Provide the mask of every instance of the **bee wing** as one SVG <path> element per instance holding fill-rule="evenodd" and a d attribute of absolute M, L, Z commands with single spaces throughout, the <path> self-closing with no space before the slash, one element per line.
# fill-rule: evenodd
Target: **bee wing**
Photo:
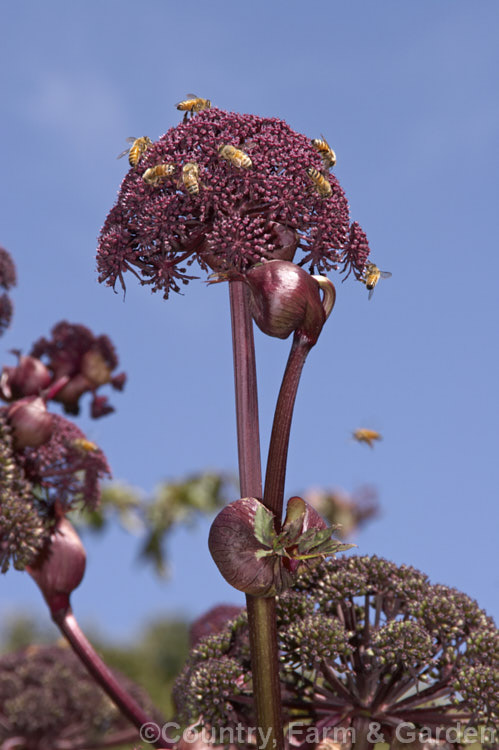
<path fill-rule="evenodd" d="M 129 154 L 130 150 L 128 147 L 115 158 L 119 159 Z"/>
<path fill-rule="evenodd" d="M 393 275 L 392 274 L 391 272 L 381 271 L 380 273 L 380 277 L 383 278 L 389 278 Z"/>
<path fill-rule="evenodd" d="M 321 138 L 328 147 L 329 148 L 330 148 L 329 144 L 324 135 L 321 132 Z"/>
<path fill-rule="evenodd" d="M 368 299 L 370 300 L 372 298 L 374 291 L 374 286 L 373 288 L 369 290 Z"/>
<path fill-rule="evenodd" d="M 128 137 L 124 140 L 129 143 L 134 143 L 137 139 L 138 138 L 132 137 Z"/>
<path fill-rule="evenodd" d="M 190 93 L 189 92 L 186 96 L 186 97 L 188 100 L 193 99 L 197 99 L 199 98 L 196 94 Z"/>

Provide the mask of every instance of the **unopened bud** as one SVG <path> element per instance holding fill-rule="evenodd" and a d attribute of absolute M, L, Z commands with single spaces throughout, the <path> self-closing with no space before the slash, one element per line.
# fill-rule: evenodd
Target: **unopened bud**
<path fill-rule="evenodd" d="M 35 563 L 28 567 L 27 570 L 39 587 L 53 615 L 61 611 L 66 612 L 70 606 L 70 595 L 78 586 L 83 578 L 86 564 L 86 555 L 85 550 L 79 537 L 72 525 L 63 515 L 57 522 L 48 544 Z"/>
<path fill-rule="evenodd" d="M 316 343 L 325 321 L 332 309 L 335 299 L 335 290 L 333 285 L 327 278 L 312 276 L 295 264 L 284 260 L 274 260 L 251 267 L 243 278 L 251 290 L 250 304 L 251 312 L 256 323 L 261 330 L 268 335 L 284 339 L 295 332 L 302 337 L 312 346 Z M 324 295 L 321 299 L 321 289 Z"/>
<path fill-rule="evenodd" d="M 19 400 L 15 402 L 8 408 L 7 415 L 13 433 L 15 449 L 21 449 L 27 447 L 37 447 L 49 441 L 53 431 L 53 417 L 48 411 L 44 400 L 40 397 L 31 396 Z"/>
<path fill-rule="evenodd" d="M 0 380 L 0 394 L 5 400 L 9 401 L 27 396 L 37 395 L 51 383 L 52 379 L 52 375 L 46 366 L 38 359 L 34 357 L 21 355 L 18 351 L 14 351 L 18 356 L 18 364 L 14 367 L 7 366 L 3 368 L 2 374 Z"/>

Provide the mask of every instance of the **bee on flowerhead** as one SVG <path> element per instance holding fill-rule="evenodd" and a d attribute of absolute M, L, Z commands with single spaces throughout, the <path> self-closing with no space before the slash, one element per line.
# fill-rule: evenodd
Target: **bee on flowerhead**
<path fill-rule="evenodd" d="M 249 156 L 243 151 L 229 144 L 223 144 L 219 146 L 218 150 L 220 157 L 230 162 L 234 166 L 238 168 L 248 169 L 252 166 L 252 162 Z"/>
<path fill-rule="evenodd" d="M 142 137 L 138 138 L 130 137 L 125 139 L 132 144 L 131 146 L 118 155 L 118 159 L 123 157 L 128 154 L 128 158 L 130 166 L 133 167 L 138 163 L 148 148 L 153 144 L 149 137 Z"/>
<path fill-rule="evenodd" d="M 361 280 L 369 291 L 368 299 L 371 299 L 375 287 L 380 279 L 390 278 L 392 276 L 391 272 L 382 271 L 373 263 L 367 263 L 364 267 Z"/>
<path fill-rule="evenodd" d="M 172 177 L 176 170 L 176 165 L 171 163 L 161 163 L 145 170 L 142 176 L 143 180 L 148 184 L 152 185 L 156 185 L 165 179 Z"/>
<path fill-rule="evenodd" d="M 321 155 L 323 162 L 325 168 L 328 169 L 335 166 L 336 162 L 336 156 L 335 152 L 331 148 L 326 140 L 322 134 L 320 139 L 312 139 L 311 141 L 312 145 L 318 152 Z"/>
<path fill-rule="evenodd" d="M 315 189 L 321 197 L 326 198 L 332 196 L 332 190 L 331 185 L 327 179 L 316 169 L 313 167 L 308 167 L 306 171 L 313 184 Z"/>
<path fill-rule="evenodd" d="M 187 99 L 176 104 L 177 109 L 185 112 L 184 117 L 184 122 L 190 113 L 192 118 L 193 114 L 211 108 L 211 102 L 209 99 L 205 99 L 198 97 L 194 94 L 187 94 Z"/>
<path fill-rule="evenodd" d="M 87 439 L 83 438 L 73 438 L 69 443 L 70 447 L 74 449 L 78 452 L 83 454 L 94 453 L 98 451 L 99 447 L 93 442 Z"/>
<path fill-rule="evenodd" d="M 192 195 L 197 195 L 199 192 L 199 165 L 195 162 L 187 162 L 182 169 L 182 182 L 188 193 Z"/>

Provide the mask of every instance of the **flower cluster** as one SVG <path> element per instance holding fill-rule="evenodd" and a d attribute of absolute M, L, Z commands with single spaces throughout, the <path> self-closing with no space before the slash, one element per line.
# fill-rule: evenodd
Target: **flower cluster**
<path fill-rule="evenodd" d="M 39 360 L 45 357 L 47 361 L 47 367 L 54 381 L 64 378 L 68 379 L 68 383 L 55 395 L 55 400 L 62 403 L 66 413 L 74 415 L 79 414 L 79 399 L 85 392 L 92 392 L 91 417 L 97 418 L 113 412 L 114 408 L 108 404 L 106 397 L 97 395 L 97 389 L 108 383 L 115 389 L 122 390 L 126 380 L 126 374 L 111 375 L 118 365 L 118 359 L 113 344 L 106 335 L 95 336 L 88 328 L 80 324 L 72 324 L 62 320 L 52 328 L 51 338 L 40 338 L 32 347 L 31 356 Z"/>
<path fill-rule="evenodd" d="M 99 500 L 101 477 L 111 474 L 105 456 L 97 446 L 87 441 L 81 429 L 60 415 L 51 415 L 52 428 L 50 437 L 42 445 L 18 447 L 14 440 L 12 427 L 8 420 L 8 411 L 5 407 L 0 410 L 0 518 L 0 569 L 5 573 L 11 559 L 17 569 L 22 569 L 32 563 L 43 547 L 48 542 L 58 514 L 65 512 L 79 503 L 93 508 Z"/>
<path fill-rule="evenodd" d="M 70 649 L 58 647 L 29 646 L 26 650 L 4 655 L 0 659 L 0 745 L 10 748 L 9 739 L 13 740 L 13 747 L 21 746 L 35 750 L 76 745 L 81 747 L 102 746 L 118 732 L 128 729 L 129 723 L 110 700 L 96 684 L 85 668 Z M 120 679 L 132 695 L 150 712 L 154 711 L 150 700 L 143 690 L 121 675 Z"/>
<path fill-rule="evenodd" d="M 0 247 L 0 288 L 7 290 L 16 285 L 16 271 L 15 266 L 9 253 L 4 248 Z M 0 336 L 4 333 L 5 329 L 9 327 L 12 316 L 13 307 L 9 296 L 4 291 L 0 296 Z"/>
<path fill-rule="evenodd" d="M 425 575 L 410 567 L 396 565 L 381 558 L 352 556 L 306 571 L 292 590 L 278 599 L 278 617 L 282 703 L 287 723 L 298 717 L 316 727 L 358 727 L 357 722 L 376 721 L 389 742 L 397 728 L 407 722 L 437 731 L 458 723 L 495 728 L 499 721 L 497 686 L 499 682 L 499 633 L 492 620 L 467 596 L 449 587 L 431 584 Z M 251 686 L 246 620 L 241 615 L 226 625 L 225 630 L 201 640 L 192 651 L 187 665 L 177 682 L 176 694 L 181 716 L 188 721 L 200 717 L 207 726 L 231 725 L 236 717 L 251 726 Z M 223 701 L 213 701 L 211 693 L 195 690 L 193 685 L 218 683 L 227 672 L 231 674 L 232 688 L 224 692 Z"/>
<path fill-rule="evenodd" d="M 365 235 L 356 223 L 350 227 L 348 203 L 340 185 L 308 138 L 294 131 L 282 120 L 234 113 L 211 108 L 172 128 L 155 143 L 143 150 L 123 181 L 116 204 L 107 217 L 100 236 L 97 261 L 100 281 L 114 287 L 118 280 L 124 288 L 124 272 L 131 271 L 140 281 L 167 296 L 171 290 L 178 291 L 194 277 L 187 272 L 194 260 L 204 269 L 245 271 L 257 262 L 274 259 L 293 260 L 298 248 L 305 253 L 298 264 L 308 264 L 311 272 L 322 273 L 342 266 L 360 278 L 369 253 Z"/>

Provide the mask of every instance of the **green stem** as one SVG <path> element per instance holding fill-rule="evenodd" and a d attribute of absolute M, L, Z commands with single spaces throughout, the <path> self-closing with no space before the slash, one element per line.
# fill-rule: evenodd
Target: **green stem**
<path fill-rule="evenodd" d="M 53 614 L 53 619 L 77 655 L 97 682 L 126 717 L 140 730 L 144 725 L 153 726 L 158 726 L 143 710 L 129 693 L 123 687 L 99 656 L 80 628 L 70 608 Z M 160 736 L 157 740 L 150 743 L 159 748 L 173 747 L 175 743 L 168 741 Z"/>
<path fill-rule="evenodd" d="M 242 497 L 252 497 L 261 498 L 262 492 L 256 367 L 252 319 L 249 311 L 248 290 L 243 281 L 229 281 L 233 347 L 240 488 Z M 254 699 L 258 727 L 262 730 L 264 738 L 269 733 L 267 747 L 283 750 L 284 745 L 278 658 L 275 598 L 260 598 L 246 595 L 249 625 Z"/>

